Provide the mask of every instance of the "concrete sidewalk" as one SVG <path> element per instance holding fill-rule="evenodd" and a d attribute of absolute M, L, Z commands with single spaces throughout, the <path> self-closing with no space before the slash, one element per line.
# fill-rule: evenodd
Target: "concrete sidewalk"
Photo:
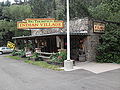
<path fill-rule="evenodd" d="M 97 74 L 100 73 L 109 71 L 113 70 L 118 69 L 120 68 L 120 64 L 110 63 L 103 63 L 89 62 L 79 62 L 78 64 L 77 62 L 71 71 L 73 70 L 82 69 L 90 71 Z M 64 69 L 63 66 L 62 69 Z"/>

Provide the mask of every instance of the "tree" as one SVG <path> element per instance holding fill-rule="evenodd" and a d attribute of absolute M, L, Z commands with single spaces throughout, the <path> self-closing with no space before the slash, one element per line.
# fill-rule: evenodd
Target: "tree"
<path fill-rule="evenodd" d="M 97 60 L 99 62 L 106 62 L 111 63 L 115 62 L 116 63 L 120 63 L 120 26 L 114 25 L 115 24 L 110 24 L 106 26 L 106 32 L 103 36 L 102 34 L 101 41 L 101 45 L 99 45 L 99 47 L 97 48 L 99 55 L 98 53 Z"/>
<path fill-rule="evenodd" d="M 23 19 L 32 17 L 32 13 L 31 8 L 29 5 L 11 5 L 13 6 L 3 8 L 3 12 L 2 10 L 3 14 L 4 15 L 2 16 L 7 17 L 12 20 L 18 21 L 19 20 L 23 20 Z"/>
<path fill-rule="evenodd" d="M 89 15 L 89 13 L 85 2 L 83 1 L 85 0 L 70 0 L 70 18 L 73 19 L 71 18 L 75 18 L 78 17 L 76 18 L 88 17 Z"/>
<path fill-rule="evenodd" d="M 120 63 L 120 27 L 119 25 L 111 24 L 107 24 L 105 34 L 101 36 L 101 43 L 98 48 L 98 51 L 99 53 L 97 57 L 97 61 L 100 62 L 113 62 Z M 90 7 L 89 9 L 90 13 L 92 16 L 93 17 L 97 19 L 110 21 L 113 22 L 120 22 L 120 0 L 106 0 L 102 1 L 97 7 Z"/>
<path fill-rule="evenodd" d="M 12 39 L 12 37 L 17 36 L 30 35 L 30 31 L 25 31 L 21 30 L 23 31 L 17 29 L 16 21 L 20 21 L 24 19 L 32 17 L 32 13 L 31 9 L 29 5 L 13 5 L 9 6 L 10 7 L 6 6 L 0 8 L 2 14 L 1 15 L 1 19 L 3 20 L 0 20 L 0 40 L 3 41 L 2 46 L 3 44 L 6 45 L 7 41 L 11 41 Z"/>
<path fill-rule="evenodd" d="M 66 8 L 65 4 L 66 6 L 65 2 L 67 1 L 63 0 L 31 0 L 29 1 L 32 8 L 33 14 L 34 12 L 35 17 L 40 18 L 48 18 L 46 17 L 54 18 L 58 19 L 63 20 L 67 17 L 64 16 L 66 16 L 65 9 Z"/>
<path fill-rule="evenodd" d="M 104 20 L 108 20 L 117 22 L 118 21 L 119 23 L 120 19 L 119 17 L 120 13 L 120 0 L 114 0 L 108 1 L 110 0 L 104 0 L 103 2 L 98 5 L 98 6 L 94 8 L 95 7 L 91 7 L 90 6 L 89 11 L 93 18 Z"/>
<path fill-rule="evenodd" d="M 7 43 L 7 41 L 12 41 L 12 37 L 21 36 L 26 35 L 30 35 L 30 31 L 20 30 L 17 29 L 17 27 L 16 22 L 12 21 L 8 22 L 10 21 L 0 20 L 0 40 L 4 42 L 1 44 L 0 45 L 6 45 Z"/>
<path fill-rule="evenodd" d="M 40 18 L 48 17 L 47 16 L 47 12 L 46 7 L 47 2 L 46 4 L 43 0 L 31 0 L 29 1 L 32 9 L 32 13 L 33 12 L 35 17 Z"/>
<path fill-rule="evenodd" d="M 66 20 L 66 13 L 67 15 L 66 10 L 66 0 L 30 0 L 30 4 L 32 8 L 33 14 L 34 12 L 35 17 L 40 18 L 44 18 L 49 17 L 58 19 L 62 20 Z M 80 18 L 82 17 L 89 16 L 89 13 L 87 7 L 87 2 L 89 1 L 85 0 L 70 0 L 70 17 L 71 19 L 76 17 Z"/>

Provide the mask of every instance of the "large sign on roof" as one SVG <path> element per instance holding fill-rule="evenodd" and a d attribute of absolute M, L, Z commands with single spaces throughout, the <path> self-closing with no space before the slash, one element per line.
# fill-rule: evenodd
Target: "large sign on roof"
<path fill-rule="evenodd" d="M 38 19 L 34 19 L 30 18 L 32 19 L 26 19 L 20 22 L 17 22 L 17 28 L 20 29 L 31 29 L 44 28 L 63 28 L 64 26 L 64 22 L 62 21 L 58 21 L 53 18 L 44 18 Z"/>

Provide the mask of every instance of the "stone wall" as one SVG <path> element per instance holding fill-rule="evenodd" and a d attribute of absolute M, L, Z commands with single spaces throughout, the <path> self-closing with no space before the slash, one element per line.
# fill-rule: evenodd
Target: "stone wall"
<path fill-rule="evenodd" d="M 71 20 L 70 23 L 70 32 L 73 33 L 88 33 L 89 29 L 89 19 L 87 18 L 82 18 L 84 19 Z M 67 29 L 66 22 L 64 24 L 64 28 L 56 28 L 48 29 L 50 28 L 46 29 L 39 29 L 31 30 L 31 35 L 34 36 L 38 35 L 42 35 L 45 34 L 43 35 L 47 34 L 60 33 L 66 33 Z"/>
<path fill-rule="evenodd" d="M 86 47 L 86 60 L 89 61 L 95 61 L 96 59 L 97 50 L 96 50 L 99 43 L 99 38 L 100 40 L 101 33 L 94 33 L 93 29 L 94 25 L 93 23 L 95 22 L 93 20 L 89 20 L 89 34 L 86 38 L 85 42 L 84 43 Z"/>
<path fill-rule="evenodd" d="M 94 61 L 96 59 L 96 55 L 97 51 L 96 49 L 99 43 L 99 35 L 90 35 L 92 36 L 87 36 L 85 42 L 84 43 L 86 47 L 85 46 L 86 50 L 85 54 L 86 52 L 86 60 L 89 61 Z"/>

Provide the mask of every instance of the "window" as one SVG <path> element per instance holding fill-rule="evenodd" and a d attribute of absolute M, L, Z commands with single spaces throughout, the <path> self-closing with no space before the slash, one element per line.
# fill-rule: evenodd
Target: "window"
<path fill-rule="evenodd" d="M 2 48 L 3 51 L 5 48 Z"/>

